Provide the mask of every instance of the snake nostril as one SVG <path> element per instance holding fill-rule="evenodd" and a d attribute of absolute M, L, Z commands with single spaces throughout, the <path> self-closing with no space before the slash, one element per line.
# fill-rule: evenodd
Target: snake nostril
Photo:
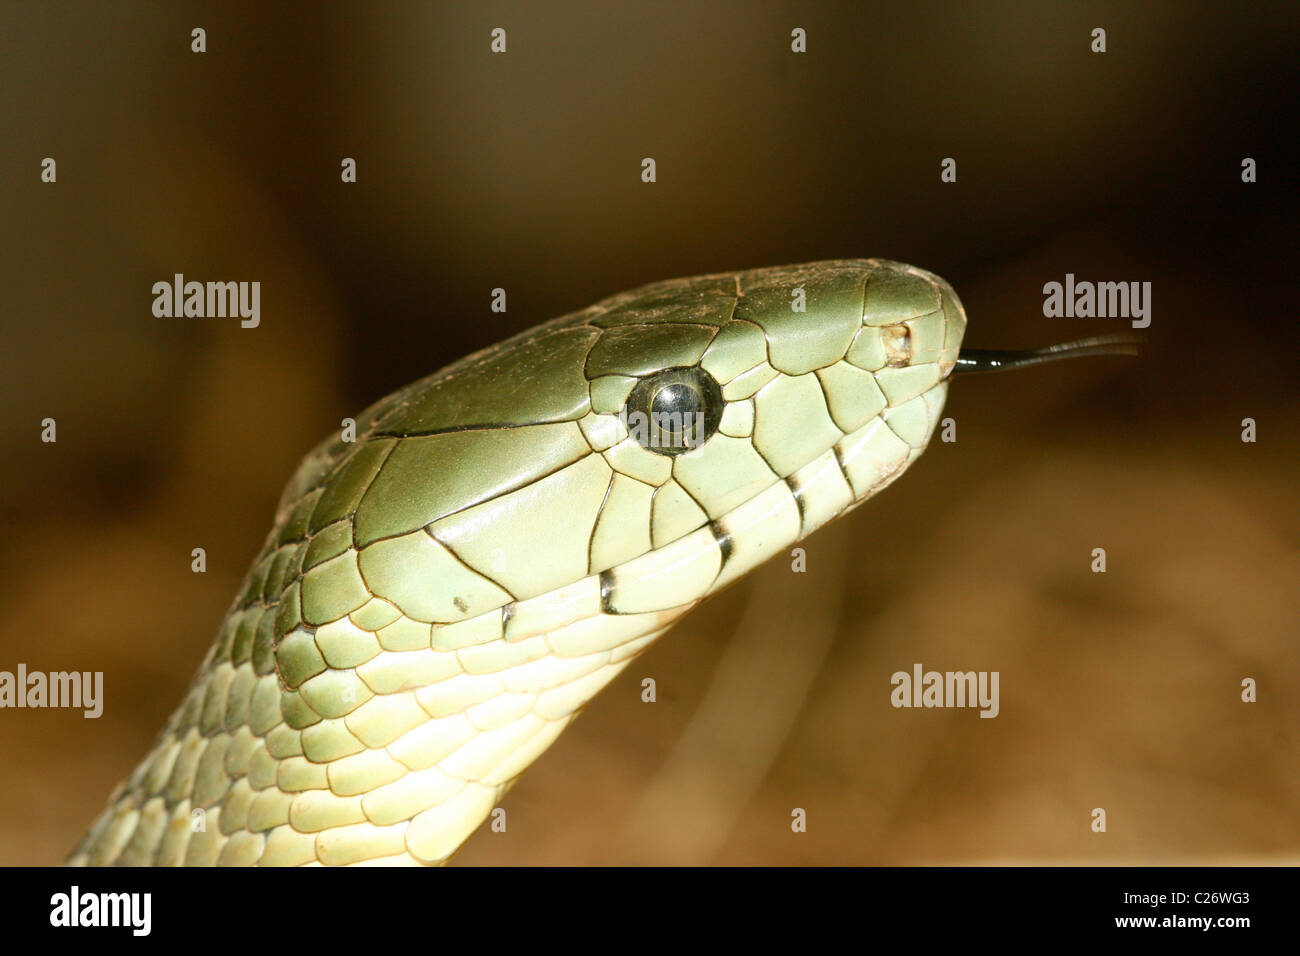
<path fill-rule="evenodd" d="M 880 331 L 886 355 L 887 365 L 891 367 L 902 367 L 910 364 L 912 357 L 912 346 L 910 329 L 904 324 L 881 327 Z"/>

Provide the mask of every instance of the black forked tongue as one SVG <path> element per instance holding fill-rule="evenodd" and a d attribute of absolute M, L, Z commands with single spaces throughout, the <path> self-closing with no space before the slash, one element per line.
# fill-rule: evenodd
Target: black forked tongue
<path fill-rule="evenodd" d="M 953 372 L 990 372 L 1024 367 L 1054 361 L 1094 355 L 1138 355 L 1140 338 L 1132 335 L 1118 334 L 1091 338 L 1026 351 L 961 349 L 955 364 Z"/>

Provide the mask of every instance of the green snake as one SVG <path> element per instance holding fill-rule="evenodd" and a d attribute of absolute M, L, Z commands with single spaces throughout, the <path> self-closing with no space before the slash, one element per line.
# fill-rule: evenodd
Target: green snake
<path fill-rule="evenodd" d="M 924 451 L 937 424 L 953 370 L 991 368 L 1116 348 L 1100 339 L 1021 354 L 960 352 L 967 317 L 954 290 L 939 277 L 907 264 L 873 259 L 833 261 L 673 280 L 631 290 L 477 352 L 378 401 L 355 418 L 355 432 L 327 440 L 307 455 L 281 496 L 272 528 L 187 693 L 146 757 L 115 793 L 70 858 L 71 864 L 173 865 L 444 864 L 592 698 L 691 607 L 895 481 Z"/>

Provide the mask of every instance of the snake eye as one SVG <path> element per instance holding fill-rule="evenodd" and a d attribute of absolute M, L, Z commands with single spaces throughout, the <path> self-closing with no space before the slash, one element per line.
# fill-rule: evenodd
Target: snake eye
<path fill-rule="evenodd" d="M 634 386 L 620 415 L 632 438 L 645 448 L 659 454 L 674 456 L 699 447 L 717 432 L 724 405 L 721 388 L 711 376 L 698 367 L 679 367 L 659 371 L 643 378 Z"/>

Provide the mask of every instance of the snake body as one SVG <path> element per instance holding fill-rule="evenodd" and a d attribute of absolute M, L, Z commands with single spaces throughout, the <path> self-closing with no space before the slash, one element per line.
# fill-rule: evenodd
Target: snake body
<path fill-rule="evenodd" d="M 309 453 L 283 492 L 271 531 L 187 693 L 144 760 L 118 789 L 69 860 L 75 864 L 178 865 L 436 864 L 445 862 L 498 804 L 505 790 L 627 664 L 697 603 L 894 481 L 924 451 L 940 414 L 967 322 L 950 285 L 922 269 L 883 260 L 844 260 L 680 279 L 629 290 L 478 352 L 384 398 L 356 417 L 356 439 L 332 438 Z M 694 433 L 667 416 L 657 435 L 637 422 L 678 411 L 696 416 Z"/>

